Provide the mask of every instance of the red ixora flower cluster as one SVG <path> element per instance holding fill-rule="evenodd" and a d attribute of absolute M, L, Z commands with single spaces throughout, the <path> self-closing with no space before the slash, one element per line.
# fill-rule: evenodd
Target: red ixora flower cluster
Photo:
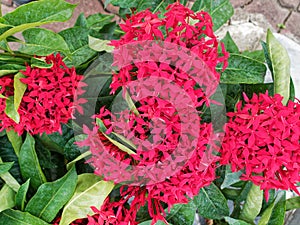
<path fill-rule="evenodd" d="M 218 55 L 219 42 L 213 32 L 213 26 L 211 16 L 205 12 L 195 13 L 177 2 L 168 7 L 168 12 L 161 18 L 147 10 L 138 13 L 128 18 L 125 23 L 120 25 L 125 34 L 120 40 L 111 41 L 111 45 L 115 46 L 114 59 L 114 64 L 120 68 L 119 72 L 114 73 L 111 85 L 113 94 L 122 86 L 124 99 L 129 92 L 132 99 L 137 102 L 135 110 L 124 110 L 114 114 L 103 107 L 95 118 L 100 119 L 108 130 L 104 132 L 99 130 L 100 126 L 96 126 L 90 131 L 86 126 L 83 131 L 89 136 L 82 142 L 77 144 L 81 146 L 89 146 L 93 156 L 90 160 L 95 169 L 96 174 L 114 182 L 124 184 L 120 189 L 120 200 L 112 201 L 108 198 L 99 210 L 95 211 L 99 217 L 89 217 L 89 225 L 104 224 L 137 224 L 136 217 L 138 210 L 147 203 L 149 214 L 152 219 L 152 224 L 159 220 L 165 221 L 165 212 L 163 206 L 170 208 L 176 203 L 188 203 L 188 198 L 197 195 L 200 189 L 209 184 L 215 179 L 216 157 L 212 151 L 215 146 L 212 124 L 200 123 L 200 108 L 204 103 L 208 106 L 211 102 L 209 98 L 214 92 L 221 76 L 216 72 L 216 66 L 222 62 L 225 70 L 229 55 L 221 44 L 223 56 Z M 112 142 L 109 135 L 116 137 L 116 134 L 125 137 L 130 143 L 126 148 L 130 148 L 134 153 L 130 154 L 117 144 Z"/>
<path fill-rule="evenodd" d="M 225 128 L 225 135 L 220 153 L 221 153 L 221 164 L 230 164 L 233 171 L 244 170 L 244 173 L 240 179 L 251 181 L 265 191 L 266 198 L 268 198 L 268 190 L 273 189 L 279 189 L 286 190 L 291 189 L 300 195 L 295 184 L 300 181 L 300 142 L 300 103 L 289 101 L 286 107 L 282 102 L 282 97 L 277 94 L 272 98 L 266 93 L 258 96 L 254 94 L 251 100 L 244 94 L 245 102 L 244 107 L 240 101 L 237 106 L 237 111 L 228 113 L 230 119 Z"/>
<path fill-rule="evenodd" d="M 49 134 L 57 131 L 61 132 L 61 123 L 67 123 L 69 119 L 71 119 L 75 108 L 82 113 L 82 108 L 78 105 L 86 102 L 86 99 L 80 99 L 76 97 L 85 91 L 81 88 L 86 85 L 82 82 L 81 83 L 82 76 L 76 74 L 75 68 L 68 68 L 62 60 L 61 55 L 50 55 L 46 57 L 46 61 L 48 64 L 52 64 L 51 68 L 32 68 L 29 66 L 26 67 L 26 71 L 20 71 L 25 76 L 19 80 L 28 86 L 24 94 L 18 109 L 18 113 L 20 117 L 20 122 L 17 123 L 6 115 L 5 111 L 7 99 L 9 97 L 14 95 L 14 76 L 5 76 L 0 78 L 0 93 L 7 98 L 1 98 L 0 99 L 0 131 L 7 129 L 14 129 L 20 135 L 25 131 L 26 131 L 33 135 L 45 133 Z"/>

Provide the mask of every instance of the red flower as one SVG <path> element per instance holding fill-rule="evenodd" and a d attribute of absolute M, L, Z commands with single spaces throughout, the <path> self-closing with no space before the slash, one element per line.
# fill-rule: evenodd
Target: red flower
<path fill-rule="evenodd" d="M 241 102 L 238 103 L 236 112 L 227 113 L 230 119 L 225 128 L 225 135 L 222 146 L 221 153 L 221 164 L 231 164 L 232 171 L 244 170 L 244 174 L 240 177 L 244 180 L 249 180 L 258 185 L 264 190 L 268 199 L 268 190 L 273 189 L 281 189 L 286 190 L 291 189 L 300 194 L 297 189 L 296 183 L 300 181 L 300 146 L 299 142 L 300 138 L 300 103 L 290 101 L 286 107 L 282 103 L 282 97 L 277 94 L 273 97 L 269 96 L 267 92 L 258 96 L 255 93 L 250 101 L 245 94 L 245 104 L 243 107 Z"/>
<path fill-rule="evenodd" d="M 86 99 L 80 99 L 76 97 L 84 92 L 82 88 L 85 84 L 81 82 L 82 76 L 77 75 L 74 68 L 68 68 L 62 60 L 61 56 L 58 53 L 56 56 L 52 55 L 46 57 L 46 62 L 54 65 L 50 68 L 32 68 L 27 66 L 26 71 L 20 71 L 27 77 L 20 80 L 27 85 L 27 88 L 22 99 L 18 112 L 20 116 L 20 122 L 16 123 L 5 115 L 3 110 L 0 116 L 0 118 L 2 125 L 0 130 L 14 128 L 19 135 L 26 131 L 32 134 L 41 134 L 44 132 L 48 134 L 59 131 L 61 133 L 61 123 L 66 123 L 72 118 L 75 107 L 80 112 L 82 112 L 82 108 L 79 104 L 85 103 Z M 2 76 L 1 81 L 2 92 L 8 97 L 13 95 L 12 86 L 13 88 L 13 80 Z M 3 99 L 1 99 L 0 104 L 2 108 L 6 105 Z"/>
<path fill-rule="evenodd" d="M 213 32 L 211 17 L 206 12 L 195 13 L 177 2 L 168 7 L 169 11 L 161 18 L 147 10 L 133 15 L 120 25 L 125 34 L 121 39 L 111 41 L 111 45 L 115 46 L 114 57 L 114 65 L 119 67 L 119 71 L 113 74 L 111 88 L 113 94 L 122 86 L 124 98 L 129 92 L 132 100 L 138 102 L 135 110 L 130 109 L 119 112 L 114 115 L 103 107 L 95 118 L 101 120 L 107 129 L 105 133 L 100 132 L 97 125 L 91 131 L 84 126 L 84 131 L 89 137 L 77 145 L 88 146 L 93 155 L 89 162 L 94 166 L 96 174 L 114 182 L 124 184 L 120 190 L 120 200 L 115 202 L 108 199 L 98 212 L 100 219 L 90 218 L 90 224 L 137 224 L 136 215 L 139 209 L 147 203 L 149 214 L 152 219 L 152 225 L 158 220 L 165 221 L 165 212 L 163 207 L 165 203 L 170 209 L 175 203 L 188 203 L 188 198 L 197 195 L 200 189 L 209 184 L 215 179 L 216 157 L 212 151 L 216 145 L 211 124 L 201 124 L 199 108 L 204 104 L 208 106 L 211 102 L 210 97 L 215 91 L 221 77 L 216 70 L 217 64 L 224 63 L 224 69 L 229 55 L 222 46 L 223 56 L 219 56 L 218 51 L 219 42 Z M 120 136 L 128 140 L 123 146 L 113 143 L 110 138 Z M 111 215 L 113 208 L 113 215 L 110 223 L 107 215 Z M 127 150 L 123 151 L 126 144 Z"/>

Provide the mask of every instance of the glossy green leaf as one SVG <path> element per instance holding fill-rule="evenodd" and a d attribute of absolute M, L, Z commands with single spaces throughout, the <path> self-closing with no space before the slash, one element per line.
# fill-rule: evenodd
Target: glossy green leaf
<path fill-rule="evenodd" d="M 76 164 L 75 163 L 92 155 L 93 154 L 89 151 L 87 151 L 83 153 L 67 164 L 67 170 L 71 170 L 69 169 Z"/>
<path fill-rule="evenodd" d="M 20 116 L 16 110 L 14 104 L 14 96 L 11 96 L 6 99 L 6 105 L 5 112 L 7 116 L 17 123 L 21 122 L 20 121 Z"/>
<path fill-rule="evenodd" d="M 13 189 L 11 188 L 6 184 L 4 184 L 0 191 L 0 212 L 13 207 L 15 206 L 15 193 Z M 1 219 L 0 222 L 2 222 Z"/>
<path fill-rule="evenodd" d="M 40 166 L 38 158 L 35 149 L 35 141 L 33 137 L 29 134 L 27 133 L 26 139 L 25 140 L 21 148 L 19 159 L 19 162 L 22 175 L 25 180 L 29 179 L 30 177 L 31 181 L 31 186 L 35 189 L 36 189 L 41 185 L 46 182 L 46 178 Z"/>
<path fill-rule="evenodd" d="M 217 0 L 219 1 L 213 0 L 196 0 L 192 6 L 192 10 L 196 12 L 203 10 L 209 13 L 210 13 L 211 17 L 212 17 L 214 26 L 214 30 L 218 29 L 229 20 L 234 13 L 234 9 L 229 0 Z"/>
<path fill-rule="evenodd" d="M 5 172 L 8 168 L 11 169 L 11 165 L 10 164 L 12 163 L 6 164 L 4 163 L 2 170 L 3 173 L 0 173 L 0 176 L 5 183 L 13 190 L 16 192 L 17 192 L 20 187 L 19 183 L 16 180 L 9 172 Z M 0 156 L 0 164 L 3 164 L 3 162 Z"/>
<path fill-rule="evenodd" d="M 88 215 L 93 215 L 94 213 L 90 207 L 93 206 L 101 207 L 101 206 L 106 198 L 112 190 L 114 186 L 113 182 L 101 181 L 100 177 L 93 174 L 86 173 L 78 176 L 78 180 L 75 192 L 73 196 L 63 209 L 62 217 L 59 225 L 68 225 L 73 221 L 80 218 L 84 218 Z"/>
<path fill-rule="evenodd" d="M 129 154 L 137 154 L 131 149 L 136 149 L 136 146 L 128 140 L 125 139 L 125 138 L 118 134 L 113 132 L 110 132 L 110 134 L 106 134 L 107 129 L 103 123 L 99 118 L 96 118 L 96 123 L 99 127 L 99 129 L 102 133 L 107 139 L 121 150 Z"/>
<path fill-rule="evenodd" d="M 146 0 L 113 0 L 109 2 L 114 5 L 119 6 L 122 8 L 136 8 L 138 12 L 139 11 L 147 9 L 149 9 L 152 11 L 156 11 L 154 12 L 161 11 L 163 14 L 165 10 L 165 7 L 169 4 L 173 3 L 175 1 L 159 0 L 150 1 Z"/>
<path fill-rule="evenodd" d="M 0 137 L 2 137 L 6 135 L 6 130 L 4 130 L 0 132 Z"/>
<path fill-rule="evenodd" d="M 24 31 L 24 30 L 35 27 L 45 24 L 55 22 L 63 22 L 71 18 L 73 11 L 76 6 L 67 2 L 63 0 L 42 0 L 38 1 L 35 1 L 31 3 L 23 5 L 19 7 L 15 10 L 3 16 L 5 23 L 9 24 L 14 26 L 14 27 L 4 32 L 0 36 L 0 41 L 5 39 L 10 36 L 18 32 Z"/>
<path fill-rule="evenodd" d="M 146 221 L 138 224 L 141 225 L 151 225 L 152 224 L 152 220 L 150 220 Z M 166 225 L 164 222 L 160 221 L 159 221 L 154 224 L 156 225 Z M 169 223 L 167 224 L 172 225 L 172 223 Z"/>
<path fill-rule="evenodd" d="M 111 42 L 108 40 L 103 40 L 89 36 L 89 47 L 94 50 L 100 52 L 104 51 L 108 52 L 112 52 L 114 50 L 114 46 L 111 46 L 107 44 Z"/>
<path fill-rule="evenodd" d="M 5 75 L 18 73 L 20 70 L 24 70 L 26 69 L 25 65 L 13 64 L 3 64 L 5 65 L 0 65 L 0 77 Z"/>
<path fill-rule="evenodd" d="M 200 191 L 198 195 L 194 198 L 194 202 L 198 209 L 199 214 L 204 217 L 206 218 L 213 219 L 221 219 L 225 217 L 225 216 L 229 216 L 229 210 L 226 199 L 222 193 L 216 185 L 212 183 L 211 185 L 200 189 Z"/>
<path fill-rule="evenodd" d="M 5 162 L 3 163 L 4 162 L 0 163 L 0 175 L 1 175 L 8 172 L 12 167 L 14 163 L 15 162 Z"/>
<path fill-rule="evenodd" d="M 280 94 L 284 98 L 283 100 L 283 104 L 286 104 L 289 98 L 290 94 L 290 59 L 287 51 L 274 36 L 270 30 L 268 30 L 267 35 L 267 44 L 270 58 L 272 65 L 274 81 L 274 93 Z"/>
<path fill-rule="evenodd" d="M 228 62 L 228 66 L 224 72 L 221 72 L 221 81 L 222 83 L 233 84 L 239 84 L 243 83 L 247 84 L 264 83 L 264 79 L 266 72 L 266 66 L 261 62 L 251 58 L 245 55 L 235 53 L 231 53 Z"/>
<path fill-rule="evenodd" d="M 83 11 L 82 14 L 81 12 L 77 18 L 76 23 L 75 21 L 74 27 L 87 27 L 87 21 L 85 17 Z"/>
<path fill-rule="evenodd" d="M 222 42 L 223 42 L 226 49 L 229 53 L 238 53 L 236 54 L 240 53 L 238 46 L 236 44 L 232 38 L 229 32 L 227 32 L 225 36 L 221 41 Z M 221 46 L 219 49 L 219 52 L 221 52 Z"/>
<path fill-rule="evenodd" d="M 25 40 L 25 44 L 21 45 L 19 49 L 20 52 L 32 55 L 42 56 L 46 56 L 51 54 L 54 52 L 62 52 L 69 56 L 69 53 L 70 55 L 68 46 L 63 38 L 58 34 L 50 30 L 49 30 L 42 28 L 32 28 L 24 31 L 23 34 Z"/>
<path fill-rule="evenodd" d="M 285 209 L 286 201 L 285 203 L 286 197 L 286 196 L 285 192 L 279 192 L 278 196 L 276 198 L 272 203 L 263 213 L 260 220 L 259 221 L 258 225 L 280 225 L 284 224 L 285 211 L 286 207 Z"/>
<path fill-rule="evenodd" d="M 22 58 L 17 57 L 17 56 L 12 55 L 8 55 L 4 54 L 6 55 L 0 53 L 0 62 L 4 62 L 6 64 L 10 64 L 25 65 L 26 60 Z"/>
<path fill-rule="evenodd" d="M 44 68 L 51 68 L 53 65 L 53 63 L 47 63 L 45 62 L 45 58 L 40 58 L 32 57 L 31 60 L 31 67 Z"/>
<path fill-rule="evenodd" d="M 8 98 L 4 96 L 5 95 L 0 94 L 0 98 L 6 98 L 4 99 Z"/>
<path fill-rule="evenodd" d="M 252 225 L 244 221 L 228 217 L 225 217 L 225 221 L 230 225 Z"/>
<path fill-rule="evenodd" d="M 177 204 L 172 207 L 170 211 L 170 213 L 168 213 L 166 218 L 168 222 L 169 222 L 173 224 L 188 225 L 193 225 L 194 221 L 195 214 L 196 212 L 196 208 L 192 200 L 187 204 Z"/>
<path fill-rule="evenodd" d="M 68 141 L 72 138 L 74 134 L 73 129 L 69 128 L 65 125 L 62 125 L 62 134 L 58 133 L 60 132 L 55 132 L 51 134 L 46 135 L 48 134 L 43 133 L 42 136 L 38 136 L 35 138 L 38 138 L 44 146 L 45 147 L 51 151 L 54 151 L 63 154 L 64 152 L 64 147 Z"/>
<path fill-rule="evenodd" d="M 258 214 L 259 214 L 262 207 L 263 196 L 263 192 L 264 191 L 260 190 L 260 187 L 253 184 L 248 194 L 239 218 L 250 223 L 253 223 L 254 220 Z"/>
<path fill-rule="evenodd" d="M 50 223 L 56 216 L 57 214 L 70 199 L 75 191 L 77 180 L 77 174 L 74 166 L 66 175 L 59 179 L 53 182 L 49 182 L 44 184 L 40 186 L 35 195 L 31 198 L 26 207 L 25 211 L 30 213 Z"/>
<path fill-rule="evenodd" d="M 95 56 L 96 52 L 97 51 L 95 51 L 89 47 L 88 39 L 89 29 L 85 27 L 72 27 L 74 28 L 69 28 L 58 33 L 62 37 L 63 37 L 69 48 L 71 53 L 65 60 L 70 61 L 71 65 L 78 66 L 87 61 L 94 56 Z"/>
<path fill-rule="evenodd" d="M 1 212 L 0 213 L 0 218 L 1 224 L 14 225 L 49 225 L 49 224 L 42 220 L 26 212 L 22 212 L 17 210 L 9 209 L 6 210 Z"/>
<path fill-rule="evenodd" d="M 68 161 L 72 161 L 73 160 L 79 156 L 83 153 L 89 150 L 89 148 L 88 146 L 80 147 L 76 144 L 76 142 L 80 142 L 86 139 L 87 137 L 87 135 L 83 134 L 79 135 L 77 135 L 72 138 L 68 141 L 64 147 L 64 155 Z"/>
<path fill-rule="evenodd" d="M 23 144 L 22 140 L 22 136 L 19 136 L 17 132 L 12 129 L 7 131 L 7 136 L 9 140 L 12 145 L 16 155 L 19 156 L 19 155 L 21 148 L 22 144 Z"/>
<path fill-rule="evenodd" d="M 226 169 L 225 177 L 223 182 L 220 188 L 223 189 L 231 186 L 231 185 L 236 183 L 240 181 L 240 176 L 242 175 L 242 171 L 234 172 L 234 174 L 228 166 Z"/>
<path fill-rule="evenodd" d="M 10 173 L 6 173 L 1 175 L 0 176 L 9 186 L 13 188 L 13 190 L 17 191 L 19 187 L 19 183 L 23 182 L 18 162 L 18 158 L 16 155 L 12 145 L 11 144 L 6 134 L 5 136 L 0 137 L 0 163 L 5 162 L 14 162 L 14 166 L 10 169 Z M 11 174 L 13 174 L 13 178 Z"/>
<path fill-rule="evenodd" d="M 15 200 L 16 207 L 22 211 L 24 211 L 26 199 L 26 195 L 29 188 L 30 180 L 29 178 L 24 184 L 22 184 L 18 191 L 16 195 Z"/>
<path fill-rule="evenodd" d="M 20 79 L 27 77 L 20 72 L 14 76 L 14 106 L 16 111 L 18 111 L 20 104 L 22 100 L 24 94 L 27 88 L 27 85 L 23 83 Z"/>
<path fill-rule="evenodd" d="M 300 208 L 300 197 L 298 196 L 296 197 L 294 197 L 286 200 L 286 211 L 287 211 Z"/>
<path fill-rule="evenodd" d="M 112 20 L 114 16 L 112 15 L 106 15 L 98 13 L 99 14 L 94 14 L 87 17 L 86 22 L 87 20 L 87 27 L 95 29 L 96 27 L 99 31 L 99 29 L 104 28 L 102 27 L 110 23 L 111 23 Z"/>

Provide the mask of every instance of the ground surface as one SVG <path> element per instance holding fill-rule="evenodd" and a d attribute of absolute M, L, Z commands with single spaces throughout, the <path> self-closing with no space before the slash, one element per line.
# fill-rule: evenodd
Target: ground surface
<path fill-rule="evenodd" d="M 247 12 L 254 13 L 259 13 L 263 14 L 274 29 L 281 33 L 290 35 L 290 34 L 294 35 L 298 42 L 300 43 L 300 0 L 230 0 L 233 5 L 236 9 L 239 8 Z M 103 13 L 107 13 L 103 8 L 101 3 L 97 0 L 67 0 L 68 2 L 73 3 L 78 3 L 78 6 L 75 11 L 73 18 L 69 21 L 65 23 L 57 24 L 50 26 L 49 27 L 56 31 L 69 27 L 74 23 L 76 17 L 82 12 L 87 16 L 88 15 L 100 12 Z M 13 9 L 13 5 L 12 0 L 2 0 L 3 4 L 3 13 L 9 12 Z"/>

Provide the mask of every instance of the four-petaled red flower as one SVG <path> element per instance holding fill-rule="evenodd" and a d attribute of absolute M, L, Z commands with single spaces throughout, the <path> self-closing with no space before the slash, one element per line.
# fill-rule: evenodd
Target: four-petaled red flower
<path fill-rule="evenodd" d="M 286 107 L 282 102 L 282 97 L 276 94 L 273 98 L 266 93 L 258 96 L 254 94 L 251 100 L 244 94 L 245 104 L 239 102 L 237 106 L 237 111 L 228 113 L 229 121 L 225 127 L 225 136 L 222 144 L 220 161 L 222 165 L 230 164 L 233 172 L 243 169 L 244 173 L 241 177 L 242 180 L 248 180 L 261 187 L 264 191 L 267 199 L 269 189 L 279 189 L 286 190 L 291 189 L 300 194 L 297 189 L 296 183 L 300 181 L 300 103 L 289 101 Z"/>
<path fill-rule="evenodd" d="M 46 61 L 48 64 L 52 64 L 51 68 L 32 68 L 29 66 L 26 67 L 26 71 L 20 71 L 25 77 L 20 79 L 22 83 L 26 84 L 27 88 L 25 92 L 19 107 L 18 112 L 20 116 L 20 122 L 17 123 L 7 116 L 4 111 L 6 104 L 6 100 L 3 98 L 0 99 L 0 131 L 4 129 L 13 129 L 20 135 L 25 131 L 26 131 L 33 135 L 45 133 L 49 134 L 57 131 L 61 132 L 61 123 L 65 124 L 73 117 L 73 113 L 75 108 L 81 113 L 83 113 L 81 104 L 86 102 L 86 100 L 77 97 L 85 91 L 81 88 L 86 85 L 82 82 L 81 83 L 82 76 L 76 74 L 75 68 L 68 68 L 62 60 L 62 56 L 58 55 L 50 55 L 46 57 Z M 13 78 L 10 76 L 0 77 L 0 93 L 6 97 L 13 96 L 14 92 L 13 85 Z"/>

